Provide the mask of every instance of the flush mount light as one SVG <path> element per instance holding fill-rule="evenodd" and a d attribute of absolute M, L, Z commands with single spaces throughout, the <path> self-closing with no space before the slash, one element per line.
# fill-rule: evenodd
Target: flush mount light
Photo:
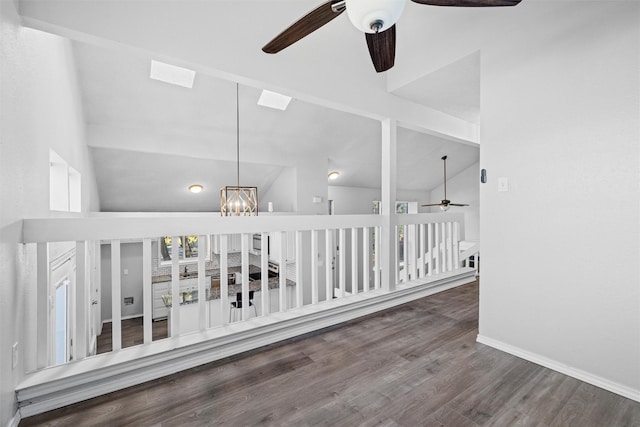
<path fill-rule="evenodd" d="M 203 191 L 203 186 L 199 184 L 193 184 L 188 187 L 188 190 L 193 193 L 199 193 Z"/>
<path fill-rule="evenodd" d="M 272 108 L 282 110 L 286 110 L 292 98 L 290 97 L 273 92 L 265 90 L 263 90 L 260 97 L 258 101 L 258 105 Z"/>
<path fill-rule="evenodd" d="M 152 60 L 151 65 L 150 78 L 172 84 L 192 89 L 195 76 L 195 71 L 180 67 Z"/>
<path fill-rule="evenodd" d="M 328 173 L 328 179 L 333 180 L 337 179 L 339 176 L 339 172 L 335 171 Z"/>

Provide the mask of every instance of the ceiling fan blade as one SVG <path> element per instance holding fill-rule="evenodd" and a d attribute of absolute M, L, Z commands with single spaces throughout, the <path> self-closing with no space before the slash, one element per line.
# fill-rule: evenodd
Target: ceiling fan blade
<path fill-rule="evenodd" d="M 420 205 L 423 207 L 428 207 L 439 206 L 443 206 L 443 204 L 442 203 L 438 203 L 436 204 L 430 204 Z"/>
<path fill-rule="evenodd" d="M 487 7 L 510 6 L 514 6 L 520 3 L 522 0 L 412 0 L 413 2 L 421 4 L 439 6 L 471 7 Z"/>
<path fill-rule="evenodd" d="M 367 44 L 372 61 L 377 72 L 382 72 L 386 71 L 394 66 L 396 37 L 396 29 L 394 25 L 384 31 L 377 33 L 365 33 Z"/>
<path fill-rule="evenodd" d="M 467 204 L 460 204 L 450 203 L 449 206 L 460 206 L 458 207 L 470 206 Z"/>
<path fill-rule="evenodd" d="M 261 49 L 266 53 L 275 54 L 308 35 L 334 19 L 347 9 L 343 7 L 339 8 L 335 11 L 332 7 L 333 4 L 340 3 L 340 0 L 331 0 L 324 3 L 301 18 L 282 32 Z"/>

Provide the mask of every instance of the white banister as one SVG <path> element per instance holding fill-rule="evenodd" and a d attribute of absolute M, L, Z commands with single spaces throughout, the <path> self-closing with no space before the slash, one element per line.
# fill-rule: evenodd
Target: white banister
<path fill-rule="evenodd" d="M 333 254 L 334 254 L 333 250 L 334 246 L 333 239 L 333 230 L 327 229 L 325 232 L 325 278 L 326 300 L 329 301 L 333 299 L 333 290 L 334 286 L 333 273 L 333 268 L 335 260 Z"/>
<path fill-rule="evenodd" d="M 249 286 L 249 247 L 251 234 L 243 233 L 241 236 L 241 279 L 242 283 L 241 287 L 242 297 L 242 320 L 248 320 L 250 313 Z"/>
<path fill-rule="evenodd" d="M 171 297 L 172 302 L 170 310 L 170 336 L 178 336 L 180 331 L 180 284 L 179 249 L 179 236 L 172 236 L 172 247 L 171 258 L 172 262 L 171 267 Z"/>
<path fill-rule="evenodd" d="M 303 280 L 302 261 L 303 257 L 302 252 L 302 231 L 295 231 L 295 242 L 296 264 L 296 275 L 295 298 L 295 307 L 299 308 L 303 306 L 303 285 L 302 287 Z"/>
<path fill-rule="evenodd" d="M 231 309 L 230 308 L 228 282 L 228 235 L 224 234 L 219 236 L 220 252 L 219 256 L 220 262 L 219 280 L 220 284 L 220 306 L 222 322 L 222 326 L 228 324 Z"/>
<path fill-rule="evenodd" d="M 50 311 L 49 306 L 50 297 L 49 284 L 49 268 L 48 243 L 38 243 L 36 248 L 37 254 L 37 343 L 37 347 L 36 364 L 39 369 L 47 366 L 49 358 L 50 350 L 48 345 L 49 325 L 50 321 L 49 316 Z"/>
<path fill-rule="evenodd" d="M 120 271 L 121 269 L 120 240 L 111 240 L 111 275 L 112 282 L 111 286 L 112 304 L 112 351 L 117 351 L 122 348 L 121 331 L 121 280 Z"/>
<path fill-rule="evenodd" d="M 362 267 L 363 277 L 363 292 L 368 292 L 370 289 L 370 258 L 371 254 L 370 247 L 370 229 L 365 226 L 362 230 L 362 243 L 363 253 L 362 257 L 363 263 Z"/>
<path fill-rule="evenodd" d="M 261 238 L 262 246 L 261 253 L 261 314 L 266 315 L 270 314 L 270 293 L 268 283 L 270 279 L 262 279 L 263 278 L 268 278 L 268 248 L 269 234 L 265 232 L 261 232 Z"/>
<path fill-rule="evenodd" d="M 287 237 L 286 232 L 280 232 L 279 247 L 279 306 L 279 312 L 285 312 L 288 308 L 287 298 L 286 291 L 286 286 L 287 266 L 286 262 L 287 248 Z"/>
<path fill-rule="evenodd" d="M 319 255 L 318 250 L 318 230 L 313 229 L 311 232 L 311 293 L 311 299 L 313 306 L 319 302 L 318 281 L 318 259 Z"/>
<path fill-rule="evenodd" d="M 339 278 L 339 292 L 338 297 L 342 299 L 345 295 L 346 285 L 346 244 L 345 229 L 340 227 L 339 232 L 339 260 L 338 264 Z"/>
<path fill-rule="evenodd" d="M 143 341 L 146 345 L 152 342 L 152 306 L 153 302 L 152 285 L 152 246 L 150 237 L 143 239 L 143 300 Z"/>
<path fill-rule="evenodd" d="M 419 262 L 418 271 L 418 275 L 421 279 L 425 277 L 426 261 L 425 228 L 425 224 L 420 223 L 418 227 L 419 238 L 418 245 L 419 249 L 419 254 L 418 258 Z"/>
<path fill-rule="evenodd" d="M 351 289 L 352 295 L 358 293 L 358 265 L 359 267 L 358 258 L 358 228 L 351 228 L 351 271 L 352 275 L 351 280 Z"/>
<path fill-rule="evenodd" d="M 75 317 L 74 321 L 75 325 L 74 332 L 75 338 L 73 342 L 73 360 L 81 359 L 87 356 L 88 307 L 87 276 L 87 241 L 76 241 L 76 269 L 75 292 Z"/>
<path fill-rule="evenodd" d="M 374 262 L 374 289 L 381 289 L 381 260 L 380 262 L 381 254 L 381 242 L 380 244 L 381 236 L 381 227 L 374 227 L 374 238 L 375 239 L 374 246 L 374 253 L 375 257 Z"/>
<path fill-rule="evenodd" d="M 210 236 L 203 235 L 199 235 L 197 240 L 198 254 L 197 268 L 198 280 L 197 288 L 198 290 L 198 324 L 200 330 L 204 330 L 208 327 L 207 316 L 208 307 L 206 291 L 206 274 L 207 240 Z"/>

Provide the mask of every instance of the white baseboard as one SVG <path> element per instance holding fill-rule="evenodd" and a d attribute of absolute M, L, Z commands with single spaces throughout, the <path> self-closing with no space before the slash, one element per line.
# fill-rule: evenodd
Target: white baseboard
<path fill-rule="evenodd" d="M 622 396 L 636 401 L 640 402 L 640 391 L 612 381 L 582 370 L 568 366 L 557 361 L 505 343 L 479 334 L 476 341 L 499 350 L 561 373 Z"/>
<path fill-rule="evenodd" d="M 9 420 L 8 424 L 7 422 L 7 427 L 18 427 L 19 424 L 22 418 L 21 419 L 21 414 L 19 409 L 15 414 L 13 418 Z"/>

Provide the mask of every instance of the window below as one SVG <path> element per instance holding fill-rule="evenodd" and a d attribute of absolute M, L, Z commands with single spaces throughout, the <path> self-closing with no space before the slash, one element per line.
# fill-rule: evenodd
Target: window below
<path fill-rule="evenodd" d="M 159 259 L 161 265 L 170 265 L 177 247 L 178 258 L 180 263 L 189 262 L 195 262 L 198 258 L 199 246 L 198 242 L 199 238 L 197 235 L 188 235 L 184 236 L 178 236 L 177 246 L 175 245 L 171 236 L 164 236 L 159 239 Z M 203 244 L 206 255 L 206 260 L 210 260 L 209 242 L 206 238 Z"/>

